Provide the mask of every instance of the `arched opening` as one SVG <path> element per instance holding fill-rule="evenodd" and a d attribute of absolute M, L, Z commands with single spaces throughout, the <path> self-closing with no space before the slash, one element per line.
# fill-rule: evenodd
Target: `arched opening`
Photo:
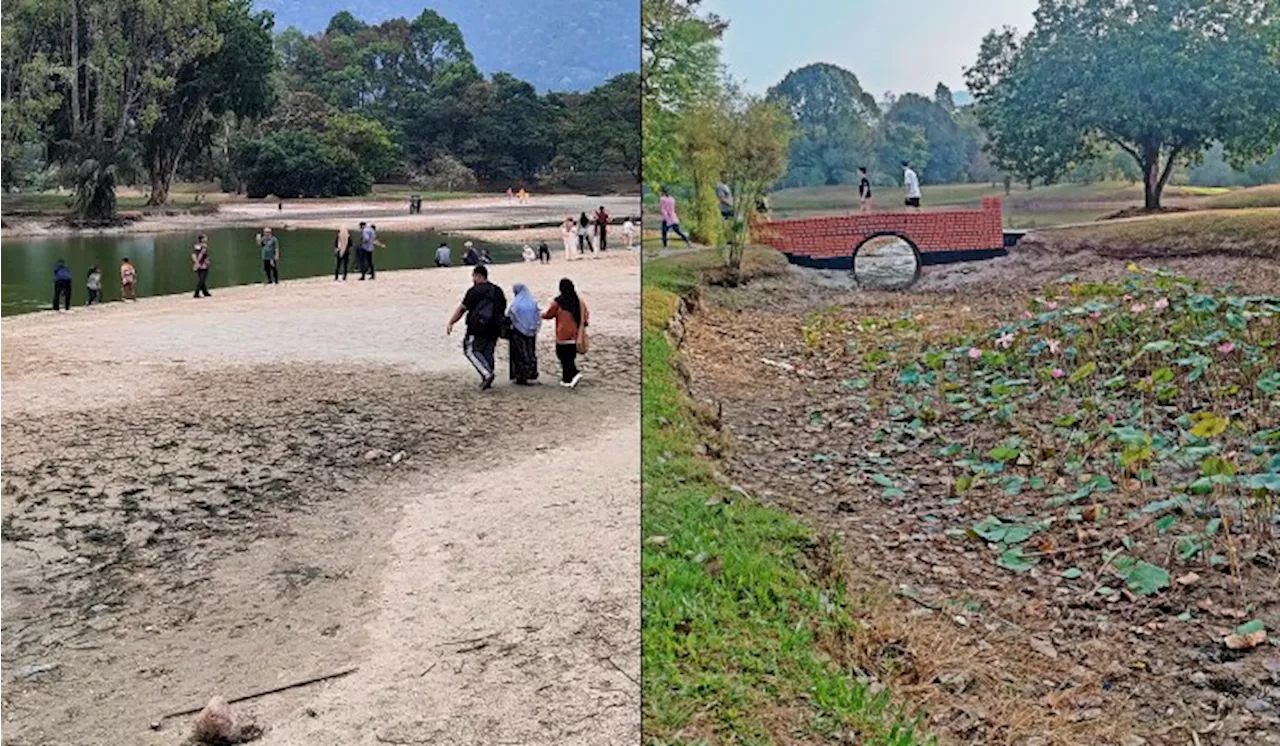
<path fill-rule="evenodd" d="M 854 281 L 863 289 L 892 291 L 907 289 L 917 282 L 921 274 L 922 263 L 919 251 L 915 243 L 905 236 L 897 232 L 886 231 L 869 235 L 854 249 L 853 264 Z"/>

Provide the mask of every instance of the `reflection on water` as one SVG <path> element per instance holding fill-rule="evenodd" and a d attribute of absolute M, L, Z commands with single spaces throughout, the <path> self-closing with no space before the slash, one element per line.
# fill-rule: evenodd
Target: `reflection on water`
<path fill-rule="evenodd" d="M 899 290 L 911 286 L 918 277 L 920 269 L 916 252 L 910 244 L 898 236 L 878 236 L 869 239 L 858 248 L 854 258 L 854 278 L 861 287 L 874 290 Z"/>
<path fill-rule="evenodd" d="M 73 273 L 72 305 L 82 305 L 86 299 L 86 280 L 90 267 L 97 264 L 102 270 L 104 300 L 113 301 L 121 298 L 119 267 L 125 257 L 137 268 L 137 293 L 139 297 L 193 292 L 195 279 L 189 254 L 199 232 L 184 233 L 62 236 L 6 239 L 0 252 L 0 311 L 5 315 L 48 309 L 52 303 L 54 267 L 58 259 L 64 259 Z M 217 288 L 261 282 L 263 269 L 253 227 L 207 230 L 211 261 L 208 285 L 216 295 Z M 331 275 L 334 270 L 333 244 L 336 231 L 302 229 L 278 232 L 281 256 L 279 271 L 282 280 Z M 380 270 L 434 267 L 435 250 L 443 240 L 453 249 L 453 262 L 460 265 L 465 239 L 431 232 L 380 233 L 378 239 L 386 246 L 375 251 L 375 267 Z M 520 261 L 519 247 L 474 241 L 478 248 L 488 247 L 495 262 Z M 354 251 L 350 261 L 351 281 L 360 276 Z M 356 225 L 351 225 L 350 232 L 357 237 Z"/>

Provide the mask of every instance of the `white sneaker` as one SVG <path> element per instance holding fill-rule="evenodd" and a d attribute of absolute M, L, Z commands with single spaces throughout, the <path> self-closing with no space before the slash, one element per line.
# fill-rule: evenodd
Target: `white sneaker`
<path fill-rule="evenodd" d="M 571 388 L 575 388 L 582 379 L 582 374 L 578 372 L 567 386 Z"/>

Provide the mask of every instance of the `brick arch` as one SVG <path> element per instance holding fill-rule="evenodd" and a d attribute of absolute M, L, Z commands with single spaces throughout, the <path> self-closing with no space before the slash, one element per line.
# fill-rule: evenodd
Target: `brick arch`
<path fill-rule="evenodd" d="M 955 209 L 912 212 L 873 212 L 834 217 L 775 221 L 760 227 L 756 239 L 777 249 L 796 265 L 833 269 L 852 269 L 854 250 L 866 239 L 875 234 L 896 234 L 908 239 L 918 249 L 921 266 L 989 258 L 1006 254 L 1000 198 L 984 198 L 979 209 Z"/>

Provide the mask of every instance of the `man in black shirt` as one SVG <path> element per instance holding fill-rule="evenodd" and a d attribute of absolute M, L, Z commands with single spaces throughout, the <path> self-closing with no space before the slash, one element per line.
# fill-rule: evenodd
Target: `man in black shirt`
<path fill-rule="evenodd" d="M 872 191 L 870 182 L 867 176 L 867 171 L 865 167 L 859 167 L 858 171 L 859 177 L 859 192 L 860 210 L 863 212 L 869 212 L 872 208 Z"/>
<path fill-rule="evenodd" d="M 488 271 L 485 265 L 476 265 L 472 273 L 473 287 L 469 289 L 447 325 L 447 334 L 451 334 L 457 322 L 466 316 L 466 334 L 463 344 L 464 354 L 481 376 L 481 391 L 490 388 L 495 380 L 495 351 L 501 331 L 502 321 L 506 314 L 507 302 L 503 290 L 488 281 Z"/>

